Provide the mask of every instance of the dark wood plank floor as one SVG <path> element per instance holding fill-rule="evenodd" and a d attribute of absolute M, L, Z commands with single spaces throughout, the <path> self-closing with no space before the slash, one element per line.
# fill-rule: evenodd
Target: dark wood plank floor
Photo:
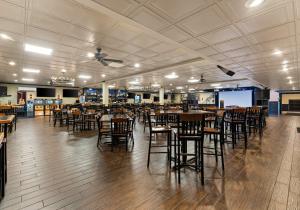
<path fill-rule="evenodd" d="M 249 139 L 249 150 L 243 151 L 242 142 L 240 148 L 232 150 L 230 145 L 226 147 L 225 175 L 223 179 L 219 167 L 215 167 L 215 162 L 213 157 L 207 159 L 206 163 L 205 186 L 201 186 L 200 178 L 195 173 L 188 170 L 183 174 L 181 186 L 177 185 L 175 174 L 169 171 L 166 162 L 165 155 L 156 155 L 152 157 L 150 170 L 146 169 L 147 146 L 147 135 L 138 124 L 135 131 L 136 144 L 132 153 L 116 150 L 113 154 L 109 151 L 100 152 L 96 147 L 97 136 L 94 132 L 79 136 L 70 135 L 62 128 L 49 126 L 47 119 L 42 117 L 33 119 L 19 119 L 17 131 L 9 136 L 8 151 L 8 180 L 5 198 L 1 201 L 0 209 L 134 209 L 259 209 L 300 209 L 300 139 L 295 127 L 300 126 L 300 118 L 292 116 L 269 117 L 263 140 L 256 137 Z"/>

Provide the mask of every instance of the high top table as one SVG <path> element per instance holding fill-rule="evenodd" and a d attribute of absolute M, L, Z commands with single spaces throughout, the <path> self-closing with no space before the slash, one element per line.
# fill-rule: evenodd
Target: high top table
<path fill-rule="evenodd" d="M 5 194 L 5 184 L 7 181 L 7 141 L 8 125 L 12 123 L 15 118 L 15 115 L 3 115 L 5 116 L 0 116 L 0 125 L 4 125 L 3 141 L 1 145 L 2 145 L 3 148 L 1 148 L 1 153 L 3 153 L 2 157 L 3 157 L 2 161 L 4 165 L 3 166 L 3 173 L 1 174 L 3 179 L 3 185 L 2 183 L 1 192 L 3 198 Z"/>

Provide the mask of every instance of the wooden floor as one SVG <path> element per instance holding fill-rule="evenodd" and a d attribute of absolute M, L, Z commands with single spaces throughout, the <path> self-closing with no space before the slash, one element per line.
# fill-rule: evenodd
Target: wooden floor
<path fill-rule="evenodd" d="M 81 136 L 68 135 L 64 128 L 50 126 L 46 118 L 24 119 L 19 119 L 17 131 L 9 136 L 8 149 L 8 179 L 5 198 L 1 201 L 0 209 L 104 209 L 231 209 L 300 209 L 300 139 L 295 128 L 300 125 L 300 118 L 295 116 L 270 117 L 262 140 L 256 137 L 250 139 L 247 151 L 243 151 L 243 142 L 239 142 L 241 146 L 233 151 L 229 145 L 226 147 L 225 174 L 223 178 L 219 167 L 215 167 L 214 157 L 207 158 L 205 176 L 205 187 L 201 186 L 200 178 L 194 172 L 187 170 L 183 173 L 181 186 L 178 185 L 174 172 L 168 170 L 165 155 L 153 155 L 149 171 L 146 166 L 148 136 L 138 124 L 135 131 L 135 146 L 133 152 L 129 153 L 117 150 L 113 153 L 109 151 L 100 152 L 96 147 L 97 137 L 95 133 L 87 133 Z"/>

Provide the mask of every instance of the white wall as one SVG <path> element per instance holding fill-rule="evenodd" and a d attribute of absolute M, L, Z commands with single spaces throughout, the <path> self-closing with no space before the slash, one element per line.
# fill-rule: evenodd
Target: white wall
<path fill-rule="evenodd" d="M 141 95 L 141 103 L 153 103 L 155 95 L 157 97 L 159 97 L 159 93 L 151 93 L 150 99 L 143 99 L 143 92 L 135 92 L 136 95 Z M 165 104 L 170 103 L 171 103 L 171 94 L 168 94 L 168 99 L 165 99 Z M 176 94 L 175 103 L 181 103 L 176 101 L 181 101 L 180 96 L 180 94 Z M 127 99 L 127 103 L 134 103 L 134 99 Z M 155 102 L 158 103 L 160 102 Z"/>
<path fill-rule="evenodd" d="M 6 97 L 0 97 L 0 104 L 7 104 L 10 100 L 12 104 L 17 104 L 17 97 L 18 87 L 35 87 L 33 88 L 40 87 L 44 87 L 42 86 L 27 85 L 15 84 L 0 84 L 2 86 L 7 86 L 7 94 L 12 96 Z M 53 98 L 59 99 L 57 98 L 63 99 L 63 104 L 71 104 L 75 103 L 76 100 L 78 100 L 78 97 L 74 98 L 63 98 L 63 89 L 67 89 L 68 88 L 59 87 L 55 87 L 56 91 L 56 96 L 54 97 L 36 97 L 36 92 L 28 92 L 27 97 L 29 97 L 29 94 L 32 94 L 33 99 L 37 98 L 46 99 L 55 99 Z M 43 86 L 49 88 L 51 88 L 48 86 Z M 71 87 L 70 89 L 72 89 Z"/>

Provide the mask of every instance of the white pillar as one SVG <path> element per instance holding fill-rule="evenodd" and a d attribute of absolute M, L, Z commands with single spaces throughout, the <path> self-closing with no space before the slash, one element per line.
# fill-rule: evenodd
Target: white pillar
<path fill-rule="evenodd" d="M 103 82 L 102 85 L 102 95 L 103 105 L 108 106 L 109 102 L 109 90 L 107 85 L 106 82 Z"/>
<path fill-rule="evenodd" d="M 159 101 L 160 105 L 164 105 L 164 88 L 160 88 L 159 93 Z"/>

